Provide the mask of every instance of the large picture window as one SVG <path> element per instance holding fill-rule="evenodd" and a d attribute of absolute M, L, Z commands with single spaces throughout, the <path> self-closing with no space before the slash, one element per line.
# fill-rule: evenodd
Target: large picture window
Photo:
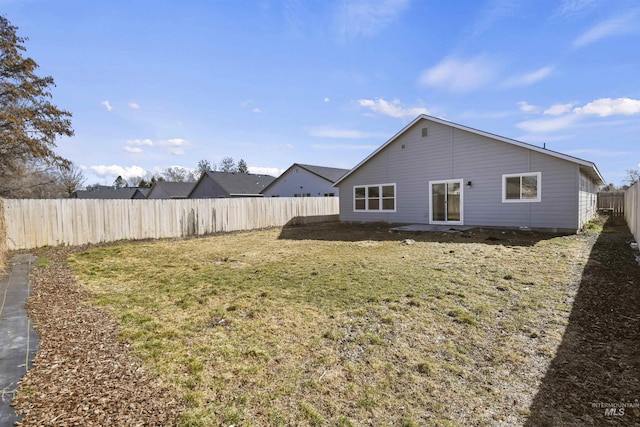
<path fill-rule="evenodd" d="M 383 184 L 379 185 L 354 186 L 354 211 L 395 211 L 395 184 Z"/>
<path fill-rule="evenodd" d="M 541 172 L 535 172 L 533 173 L 514 174 L 502 175 L 502 202 L 541 202 Z"/>

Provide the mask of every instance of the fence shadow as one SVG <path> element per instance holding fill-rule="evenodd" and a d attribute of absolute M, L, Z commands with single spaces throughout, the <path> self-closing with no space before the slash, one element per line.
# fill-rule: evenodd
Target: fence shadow
<path fill-rule="evenodd" d="M 378 223 L 353 223 L 333 221 L 307 224 L 303 225 L 295 221 L 290 221 L 282 229 L 278 239 L 285 240 L 305 240 L 353 242 L 369 240 L 376 241 L 396 241 L 400 242 L 407 239 L 411 239 L 417 242 L 470 242 L 483 243 L 491 245 L 516 246 L 532 246 L 543 240 L 550 239 L 563 234 L 512 230 L 475 228 L 462 231 L 457 231 L 445 226 L 439 231 L 394 231 L 390 229 L 400 224 Z"/>
<path fill-rule="evenodd" d="M 612 215 L 604 225 L 604 229 L 593 246 L 587 264 L 584 269 L 563 339 L 543 379 L 529 411 L 529 416 L 525 426 L 640 425 L 640 327 L 640 269 L 629 243 L 633 238 L 622 217 Z"/>

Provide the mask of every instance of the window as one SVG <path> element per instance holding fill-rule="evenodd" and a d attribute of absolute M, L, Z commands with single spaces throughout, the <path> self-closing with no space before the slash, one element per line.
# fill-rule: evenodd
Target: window
<path fill-rule="evenodd" d="M 502 194 L 502 202 L 541 202 L 541 172 L 536 172 L 534 173 L 512 174 L 502 176 L 502 185 L 503 189 Z"/>
<path fill-rule="evenodd" d="M 358 186 L 354 187 L 354 211 L 395 211 L 395 184 L 383 184 L 381 185 Z"/>

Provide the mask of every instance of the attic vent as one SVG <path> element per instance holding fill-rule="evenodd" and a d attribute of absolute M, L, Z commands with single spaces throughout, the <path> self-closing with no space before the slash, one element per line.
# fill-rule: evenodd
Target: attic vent
<path fill-rule="evenodd" d="M 428 128 L 426 127 L 424 128 L 422 128 L 422 137 L 424 138 L 428 137 Z"/>
<path fill-rule="evenodd" d="M 401 146 L 401 149 L 405 149 L 406 147 L 405 143 L 404 145 L 403 143 Z"/>

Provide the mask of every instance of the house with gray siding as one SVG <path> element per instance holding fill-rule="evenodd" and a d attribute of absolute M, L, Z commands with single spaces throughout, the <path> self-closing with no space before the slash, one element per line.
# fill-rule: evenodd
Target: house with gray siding
<path fill-rule="evenodd" d="M 377 222 L 478 226 L 537 229 L 555 231 L 577 231 L 597 213 L 596 195 L 598 188 L 606 183 L 594 163 L 557 152 L 426 115 L 420 115 L 351 170 L 334 184 L 340 191 L 340 221 Z"/>
<path fill-rule="evenodd" d="M 215 171 L 206 171 L 196 183 L 188 198 L 217 198 L 240 197 L 264 197 L 261 193 L 275 178 L 274 176 L 244 173 Z"/>
<path fill-rule="evenodd" d="M 329 197 L 338 196 L 338 189 L 333 187 L 333 183 L 349 171 L 348 169 L 337 168 L 295 163 L 284 172 L 264 189 L 261 193 L 266 197 Z"/>

